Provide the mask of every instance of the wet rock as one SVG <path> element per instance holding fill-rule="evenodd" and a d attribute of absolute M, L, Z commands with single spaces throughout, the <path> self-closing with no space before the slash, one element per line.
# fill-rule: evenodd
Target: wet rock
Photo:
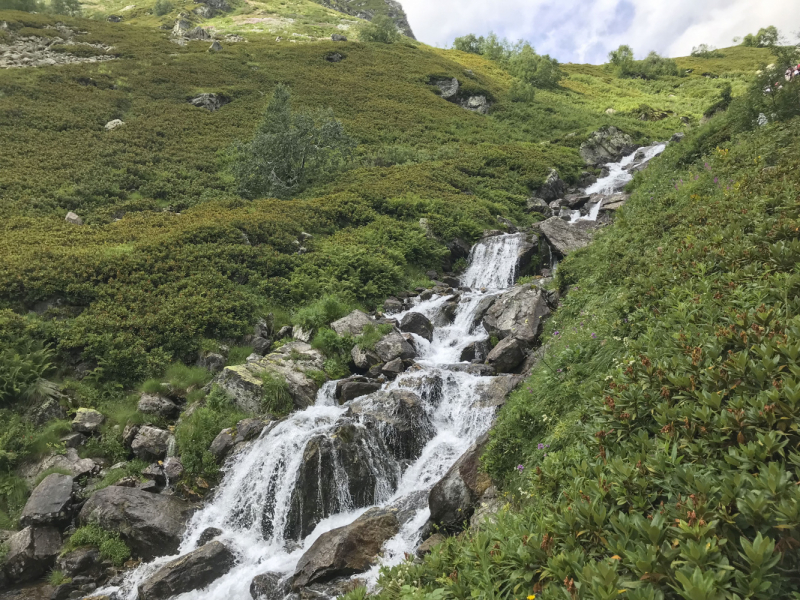
<path fill-rule="evenodd" d="M 101 561 L 99 550 L 91 547 L 87 547 L 74 550 L 58 558 L 56 564 L 56 569 L 62 571 L 66 577 L 72 578 L 76 576 L 86 574 L 95 575 L 99 575 L 101 569 L 100 565 Z"/>
<path fill-rule="evenodd" d="M 235 428 L 226 428 L 221 431 L 214 439 L 210 445 L 209 450 L 219 464 L 221 463 L 227 455 L 228 455 L 235 445 Z"/>
<path fill-rule="evenodd" d="M 283 600 L 289 596 L 290 592 L 289 578 L 283 573 L 269 572 L 257 576 L 252 580 L 250 588 L 250 593 L 253 600 Z"/>
<path fill-rule="evenodd" d="M 379 391 L 382 387 L 380 383 L 376 381 L 371 381 L 363 378 L 360 380 L 343 380 L 340 385 L 337 383 L 337 397 L 342 404 L 363 396 Z"/>
<path fill-rule="evenodd" d="M 73 431 L 81 433 L 90 434 L 97 432 L 106 418 L 99 412 L 95 410 L 87 408 L 79 408 L 71 424 Z"/>
<path fill-rule="evenodd" d="M 458 363 L 454 364 L 448 364 L 440 365 L 440 368 L 455 372 L 464 372 L 475 376 L 486 377 L 490 377 L 496 374 L 495 368 L 493 366 L 485 364 L 469 364 Z"/>
<path fill-rule="evenodd" d="M 324 366 L 324 356 L 306 343 L 295 341 L 284 345 L 265 357 L 258 357 L 244 365 L 226 367 L 213 381 L 232 396 L 235 404 L 241 409 L 254 414 L 261 414 L 264 410 L 262 405 L 263 387 L 262 374 L 267 373 L 272 377 L 286 382 L 288 391 L 297 409 L 304 409 L 315 402 L 318 387 L 314 379 L 306 374 L 310 371 L 322 371 Z"/>
<path fill-rule="evenodd" d="M 592 134 L 588 140 L 581 145 L 580 154 L 586 164 L 592 166 L 596 166 L 619 161 L 622 157 L 636 149 L 632 137 L 613 126 L 604 126 Z"/>
<path fill-rule="evenodd" d="M 111 486 L 98 491 L 88 499 L 82 508 L 79 517 L 80 526 L 94 523 L 113 532 L 119 532 L 121 537 L 135 554 L 145 560 L 150 560 L 158 556 L 167 555 L 176 553 L 183 534 L 190 506 L 178 497 L 149 493 L 140 489 L 115 486 Z"/>
<path fill-rule="evenodd" d="M 139 430 L 131 445 L 131 450 L 137 458 L 147 461 L 157 461 L 165 458 L 171 441 L 173 437 L 169 431 L 149 426 L 142 426 Z"/>
<path fill-rule="evenodd" d="M 250 418 L 239 421 L 236 427 L 236 432 L 235 443 L 240 443 L 251 440 L 259 436 L 266 426 L 266 422 L 260 419 Z"/>
<path fill-rule="evenodd" d="M 534 212 L 539 213 L 547 217 L 552 216 L 553 211 L 549 206 L 547 202 L 540 198 L 534 197 L 527 200 L 526 205 L 526 210 L 530 213 Z"/>
<path fill-rule="evenodd" d="M 152 463 L 141 472 L 142 476 L 147 479 L 153 480 L 157 484 L 163 486 L 165 482 L 165 478 L 163 470 L 160 464 L 156 463 Z"/>
<path fill-rule="evenodd" d="M 567 187 L 565 183 L 560 178 L 558 171 L 555 169 L 551 169 L 544 183 L 537 193 L 538 197 L 547 202 L 549 202 L 560 198 L 566 193 Z"/>
<path fill-rule="evenodd" d="M 488 435 L 484 435 L 464 454 L 458 460 L 442 479 L 432 489 L 429 498 L 429 504 L 432 522 L 441 527 L 444 531 L 451 532 L 460 531 L 473 514 L 476 502 L 491 485 L 491 481 L 487 475 L 480 471 L 480 458 L 488 442 Z"/>
<path fill-rule="evenodd" d="M 424 541 L 418 548 L 416 552 L 417 556 L 421 558 L 430 553 L 435 546 L 443 542 L 447 539 L 446 536 L 440 533 L 436 533 Z"/>
<path fill-rule="evenodd" d="M 541 320 L 551 312 L 548 306 L 546 293 L 531 284 L 517 286 L 499 296 L 488 310 L 483 319 L 483 325 L 490 336 L 495 336 L 500 339 L 512 336 L 532 342 L 537 336 Z"/>
<path fill-rule="evenodd" d="M 61 536 L 55 527 L 36 527 L 28 526 L 12 536 L 7 543 L 8 550 L 5 559 L 5 572 L 9 579 L 17 584 L 37 579 L 47 572 L 53 565 L 61 547 L 62 541 Z"/>
<path fill-rule="evenodd" d="M 596 223 L 588 221 L 579 221 L 573 224 L 567 223 L 557 217 L 553 217 L 538 224 L 538 228 L 542 233 L 553 250 L 562 257 L 589 244 L 597 227 Z"/>
<path fill-rule="evenodd" d="M 391 379 L 395 378 L 406 370 L 402 360 L 399 358 L 397 358 L 383 365 L 382 369 L 382 373 Z"/>
<path fill-rule="evenodd" d="M 400 333 L 396 331 L 392 331 L 379 340 L 375 345 L 374 350 L 375 354 L 379 357 L 382 362 L 389 362 L 397 358 L 404 359 L 411 359 L 416 357 L 416 353 L 411 345 L 404 339 Z"/>
<path fill-rule="evenodd" d="M 447 243 L 447 247 L 450 252 L 450 257 L 453 262 L 459 259 L 467 260 L 469 258 L 471 251 L 471 246 L 465 241 L 459 238 L 455 238 Z M 432 279 L 436 279 L 434 276 Z"/>
<path fill-rule="evenodd" d="M 221 529 L 211 527 L 205 529 L 201 534 L 198 540 L 197 545 L 199 547 L 205 545 L 217 537 L 218 537 L 224 533 Z"/>
<path fill-rule="evenodd" d="M 138 595 L 141 600 L 166 600 L 180 594 L 203 588 L 231 570 L 235 559 L 233 553 L 224 545 L 217 541 L 213 541 L 163 566 L 153 575 L 138 586 Z"/>
<path fill-rule="evenodd" d="M 384 302 L 384 312 L 387 314 L 394 314 L 403 310 L 403 303 L 396 298 L 387 298 Z"/>
<path fill-rule="evenodd" d="M 489 351 L 488 343 L 484 341 L 477 341 L 479 342 L 474 342 L 465 348 L 460 355 L 460 360 L 463 362 L 470 362 L 474 360 L 484 361 Z"/>
<path fill-rule="evenodd" d="M 184 471 L 184 467 L 181 461 L 178 457 L 168 457 L 163 463 L 163 471 L 168 485 L 174 485 L 183 475 Z"/>
<path fill-rule="evenodd" d="M 480 399 L 475 405 L 476 408 L 481 408 L 498 407 L 505 404 L 508 396 L 519 384 L 522 381 L 523 375 L 507 375 L 507 374 L 485 379 L 485 382 L 481 382 L 476 390 Z"/>
<path fill-rule="evenodd" d="M 214 93 L 203 93 L 189 100 L 189 103 L 196 107 L 203 108 L 212 112 L 218 110 L 223 106 L 231 102 L 228 98 L 222 95 Z"/>
<path fill-rule="evenodd" d="M 443 276 L 440 281 L 446 285 L 454 288 L 458 288 L 461 284 L 459 279 L 455 277 L 451 276 Z"/>
<path fill-rule="evenodd" d="M 179 407 L 171 400 L 162 396 L 155 394 L 142 394 L 136 408 L 141 412 L 170 419 L 176 417 L 180 411 Z"/>
<path fill-rule="evenodd" d="M 404 332 L 416 334 L 431 342 L 433 338 L 433 325 L 429 319 L 423 314 L 415 312 L 408 312 L 403 318 L 400 324 L 400 330 Z"/>
<path fill-rule="evenodd" d="M 23 526 L 34 525 L 47 525 L 61 523 L 70 517 L 70 509 L 73 503 L 72 494 L 73 478 L 68 475 L 54 473 L 47 476 L 35 489 L 26 503 L 20 517 L 20 522 Z"/>
<path fill-rule="evenodd" d="M 292 586 L 296 590 L 314 583 L 323 583 L 338 577 L 348 576 L 366 571 L 372 564 L 386 541 L 398 533 L 399 523 L 395 512 L 373 507 L 351 524 L 328 532 L 319 537 L 300 560 L 296 569 Z"/>
<path fill-rule="evenodd" d="M 529 272 L 533 269 L 538 266 L 539 242 L 537 235 L 529 235 L 522 240 L 519 247 L 517 257 L 518 274 L 525 274 Z"/>
<path fill-rule="evenodd" d="M 495 368 L 498 373 L 507 373 L 512 371 L 524 361 L 529 344 L 518 338 L 509 336 L 499 342 L 489 354 L 487 358 L 487 363 Z"/>
<path fill-rule="evenodd" d="M 357 337 L 363 334 L 364 329 L 368 326 L 375 326 L 375 321 L 362 311 L 355 310 L 348 315 L 338 320 L 331 323 L 330 326 L 339 336 L 344 336 L 348 335 L 352 337 Z"/>
<path fill-rule="evenodd" d="M 587 171 L 583 171 L 579 179 L 578 183 L 580 187 L 585 188 L 597 182 L 597 177 L 591 173 Z"/>

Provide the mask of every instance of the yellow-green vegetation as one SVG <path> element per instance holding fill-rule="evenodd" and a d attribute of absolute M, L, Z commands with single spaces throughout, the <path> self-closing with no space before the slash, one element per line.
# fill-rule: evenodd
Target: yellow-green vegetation
<path fill-rule="evenodd" d="M 78 528 L 71 536 L 62 550 L 62 556 L 78 548 L 85 547 L 94 547 L 98 549 L 102 558 L 111 561 L 115 566 L 120 567 L 130 558 L 131 552 L 127 545 L 120 538 L 119 533 L 107 531 L 95 523 Z"/>
<path fill-rule="evenodd" d="M 727 116 L 716 119 L 668 151 L 630 184 L 634 195 L 614 223 L 587 248 L 572 254 L 558 266 L 558 283 L 564 295 L 559 309 L 545 327 L 545 356 L 501 411 L 482 465 L 505 490 L 506 502 L 493 523 L 448 540 L 420 563 L 407 562 L 382 573 L 377 598 L 488 598 L 686 600 L 721 598 L 797 598 L 800 537 L 800 281 L 800 202 L 800 119 L 795 118 L 749 131 L 752 121 L 740 117 L 753 107 L 734 105 Z"/>

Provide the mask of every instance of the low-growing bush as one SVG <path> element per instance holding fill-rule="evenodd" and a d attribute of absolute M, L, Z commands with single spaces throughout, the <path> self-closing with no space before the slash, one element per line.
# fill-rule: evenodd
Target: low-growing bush
<path fill-rule="evenodd" d="M 293 400 L 289 392 L 288 384 L 284 378 L 278 375 L 267 372 L 258 375 L 262 382 L 263 397 L 262 402 L 265 411 L 278 418 L 288 415 L 294 408 Z"/>
<path fill-rule="evenodd" d="M 391 44 L 400 41 L 402 35 L 394 21 L 389 17 L 385 15 L 376 15 L 372 20 L 364 23 L 360 27 L 358 33 L 359 40 L 363 42 L 374 42 L 387 44 Z"/>
<path fill-rule="evenodd" d="M 111 561 L 115 566 L 120 567 L 130 558 L 131 552 L 128 546 L 121 539 L 119 533 L 106 530 L 96 524 L 89 524 L 78 529 L 72 534 L 62 550 L 62 555 L 82 547 L 92 546 L 98 549 L 102 558 Z"/>

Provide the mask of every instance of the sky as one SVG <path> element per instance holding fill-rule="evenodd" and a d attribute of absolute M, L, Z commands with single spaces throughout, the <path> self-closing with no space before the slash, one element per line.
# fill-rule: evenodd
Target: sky
<path fill-rule="evenodd" d="M 643 58 L 651 49 L 670 57 L 689 55 L 693 47 L 703 43 L 718 47 L 732 46 L 734 37 L 756 32 L 761 27 L 776 25 L 787 38 L 796 41 L 800 23 L 800 4 L 795 0 L 401 0 L 416 37 L 427 44 L 442 47 L 450 47 L 454 38 L 469 33 L 484 35 L 491 31 L 512 40 L 523 39 L 531 42 L 539 53 L 548 54 L 562 62 L 589 63 L 605 63 L 608 52 L 622 44 L 629 44 L 634 50 L 637 58 Z"/>

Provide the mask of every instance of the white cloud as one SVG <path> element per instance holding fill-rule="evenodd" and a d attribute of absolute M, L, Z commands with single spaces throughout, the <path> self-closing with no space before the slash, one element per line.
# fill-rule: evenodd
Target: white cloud
<path fill-rule="evenodd" d="M 401 0 L 416 36 L 423 42 L 442 47 L 449 46 L 455 37 L 469 33 L 484 35 L 490 31 L 513 40 L 524 39 L 531 41 L 539 52 L 548 53 L 563 62 L 580 62 L 603 63 L 609 51 L 624 43 L 632 46 L 640 58 L 652 49 L 668 56 L 687 56 L 694 46 L 704 43 L 719 47 L 731 46 L 733 37 L 757 31 L 761 27 L 775 25 L 793 40 L 800 25 L 800 11 L 794 0 L 460 0 Z"/>

